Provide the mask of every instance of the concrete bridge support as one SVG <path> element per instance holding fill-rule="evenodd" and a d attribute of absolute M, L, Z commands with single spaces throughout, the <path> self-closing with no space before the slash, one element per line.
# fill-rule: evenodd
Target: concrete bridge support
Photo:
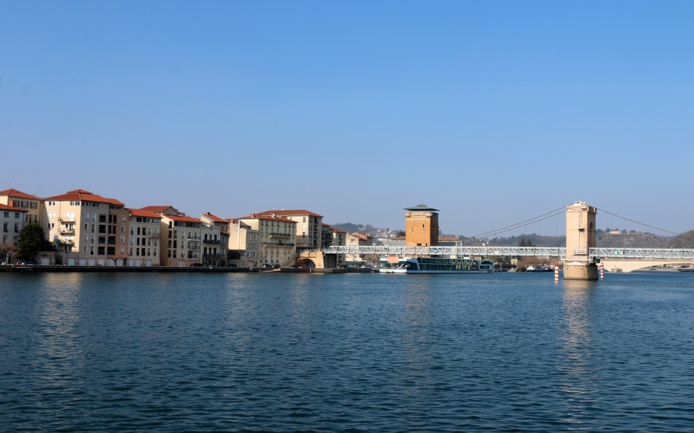
<path fill-rule="evenodd" d="M 567 207 L 566 216 L 566 255 L 564 263 L 564 280 L 598 280 L 598 271 L 596 263 L 590 259 L 589 253 L 590 249 L 596 247 L 596 219 L 597 209 L 588 205 L 584 202 L 577 202 Z"/>

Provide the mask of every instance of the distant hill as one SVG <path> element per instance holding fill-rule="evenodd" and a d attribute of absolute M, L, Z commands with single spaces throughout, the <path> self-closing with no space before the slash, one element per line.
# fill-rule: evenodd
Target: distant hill
<path fill-rule="evenodd" d="M 663 244 L 662 248 L 684 248 L 689 249 L 694 248 L 694 230 L 691 230 L 668 240 Z"/>
<path fill-rule="evenodd" d="M 369 224 L 363 225 L 365 224 L 343 223 L 339 223 L 337 224 L 331 224 L 332 227 L 342 230 L 348 233 L 360 232 L 364 233 L 368 233 L 375 232 L 377 229 L 373 226 Z"/>
<path fill-rule="evenodd" d="M 660 236 L 650 233 L 621 230 L 607 230 L 597 229 L 596 234 L 597 247 L 642 248 L 694 248 L 694 230 L 689 231 L 673 237 Z M 544 236 L 536 234 L 523 234 L 507 237 L 498 237 L 490 239 L 479 239 L 467 237 L 460 235 L 462 245 L 480 245 L 484 243 L 491 245 L 508 246 L 530 245 L 542 247 L 564 247 L 566 243 L 565 236 Z M 373 234 L 381 230 L 369 224 L 339 223 L 332 226 L 349 233 L 358 232 Z"/>

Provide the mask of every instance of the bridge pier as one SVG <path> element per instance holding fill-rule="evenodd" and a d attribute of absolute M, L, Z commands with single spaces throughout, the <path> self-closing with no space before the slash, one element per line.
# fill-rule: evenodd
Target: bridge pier
<path fill-rule="evenodd" d="M 596 248 L 596 219 L 597 209 L 588 205 L 584 202 L 577 201 L 574 204 L 567 206 L 566 217 L 566 255 L 564 263 L 564 280 L 598 280 L 598 269 L 596 264 L 589 254 L 591 248 Z"/>

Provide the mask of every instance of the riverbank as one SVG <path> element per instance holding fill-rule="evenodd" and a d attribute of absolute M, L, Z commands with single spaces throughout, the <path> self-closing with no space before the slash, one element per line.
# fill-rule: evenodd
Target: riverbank
<path fill-rule="evenodd" d="M 70 273 L 70 272 L 83 273 L 111 273 L 115 272 L 120 273 L 235 273 L 244 272 L 267 273 L 319 273 L 323 274 L 342 273 L 370 273 L 371 269 L 341 268 L 322 268 L 292 269 L 288 268 L 274 269 L 250 268 L 218 267 L 214 268 L 206 267 L 124 267 L 90 266 L 62 266 L 28 265 L 6 265 L 0 267 L 0 272 L 33 272 Z"/>

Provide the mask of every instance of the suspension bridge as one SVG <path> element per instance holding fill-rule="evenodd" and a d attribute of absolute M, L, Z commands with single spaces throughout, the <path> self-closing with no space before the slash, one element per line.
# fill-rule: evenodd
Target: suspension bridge
<path fill-rule="evenodd" d="M 496 235 L 563 214 L 566 214 L 566 247 L 516 246 L 493 246 L 489 245 L 477 246 L 411 245 L 408 240 L 405 245 L 368 245 L 332 246 L 323 251 L 327 254 L 397 256 L 402 257 L 433 256 L 480 257 L 486 258 L 521 257 L 553 258 L 564 262 L 565 278 L 586 279 L 597 279 L 596 263 L 600 263 L 608 270 L 620 270 L 624 272 L 656 266 L 694 264 L 694 249 L 597 247 L 595 234 L 597 209 L 582 202 L 577 202 L 572 205 L 496 230 L 483 233 L 474 237 L 482 238 Z M 603 211 L 607 214 L 653 229 L 671 234 L 675 233 Z"/>

